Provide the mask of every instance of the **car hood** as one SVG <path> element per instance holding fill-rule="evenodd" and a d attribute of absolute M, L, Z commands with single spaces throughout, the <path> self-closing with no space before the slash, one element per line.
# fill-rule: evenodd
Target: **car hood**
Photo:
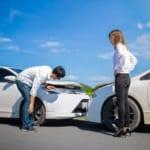
<path fill-rule="evenodd" d="M 103 88 L 107 86 L 114 85 L 114 82 L 110 82 L 110 83 L 99 84 L 95 86 L 97 87 L 94 88 L 94 92 L 95 91 L 98 89 L 99 89 Z"/>
<path fill-rule="evenodd" d="M 66 81 L 55 81 L 50 80 L 46 81 L 46 84 L 52 85 L 56 87 L 60 87 L 69 88 L 81 88 L 82 87 L 81 84 L 77 83 L 78 82 Z"/>

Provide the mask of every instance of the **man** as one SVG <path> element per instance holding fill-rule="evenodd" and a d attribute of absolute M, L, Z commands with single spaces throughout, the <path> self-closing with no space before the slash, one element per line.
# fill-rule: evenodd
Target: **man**
<path fill-rule="evenodd" d="M 50 79 L 53 80 L 57 80 L 64 77 L 65 75 L 65 71 L 63 67 L 59 66 L 53 69 L 51 67 L 47 66 L 37 66 L 29 68 L 28 68 L 21 72 L 18 76 L 16 82 L 18 88 L 22 95 L 24 99 L 24 104 L 23 102 L 21 121 L 22 119 L 22 129 L 28 131 L 34 131 L 32 118 L 32 114 L 34 110 L 34 105 L 38 90 L 41 84 L 45 83 L 45 81 Z M 52 86 L 47 86 L 47 87 L 49 90 L 55 88 Z"/>

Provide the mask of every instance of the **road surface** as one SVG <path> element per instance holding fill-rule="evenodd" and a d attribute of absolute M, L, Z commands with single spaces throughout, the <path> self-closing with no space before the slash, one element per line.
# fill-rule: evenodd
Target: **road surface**
<path fill-rule="evenodd" d="M 131 137 L 123 138 L 116 138 L 112 137 L 112 132 L 105 127 L 95 124 L 83 121 L 75 120 L 58 121 L 52 120 L 54 121 L 48 121 L 41 127 L 37 127 L 38 132 L 21 132 L 18 126 L 19 122 L 18 120 L 4 119 L 0 119 L 0 150 L 150 150 L 150 127 L 144 127 L 133 133 Z"/>

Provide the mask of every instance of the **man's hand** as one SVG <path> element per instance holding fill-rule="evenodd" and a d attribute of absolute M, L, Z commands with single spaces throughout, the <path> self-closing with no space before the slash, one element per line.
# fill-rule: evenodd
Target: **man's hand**
<path fill-rule="evenodd" d="M 46 89 L 49 91 L 53 89 L 55 89 L 55 87 L 51 85 L 46 85 Z"/>
<path fill-rule="evenodd" d="M 34 111 L 34 105 L 30 103 L 29 108 L 29 112 L 31 115 Z"/>
<path fill-rule="evenodd" d="M 30 96 L 30 101 L 29 108 L 29 112 L 31 115 L 34 111 L 34 109 L 35 97 L 34 96 Z"/>

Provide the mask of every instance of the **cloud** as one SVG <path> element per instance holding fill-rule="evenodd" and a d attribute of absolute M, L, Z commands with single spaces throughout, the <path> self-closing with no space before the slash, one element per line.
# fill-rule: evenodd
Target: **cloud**
<path fill-rule="evenodd" d="M 94 75 L 96 76 L 92 76 L 90 79 L 91 81 L 96 82 L 109 82 L 113 80 L 113 78 L 109 76 L 101 75 Z"/>
<path fill-rule="evenodd" d="M 137 26 L 137 28 L 141 30 L 142 29 L 144 29 L 144 25 L 142 23 L 138 23 Z"/>
<path fill-rule="evenodd" d="M 52 40 L 47 40 L 49 41 L 43 40 L 33 40 L 34 43 L 38 43 L 38 47 L 41 48 L 43 48 L 50 51 L 52 53 L 56 53 L 54 54 L 58 53 L 56 54 L 61 53 L 70 53 L 71 52 L 70 49 L 68 49 L 62 46 L 61 42 L 54 40 L 56 41 Z"/>
<path fill-rule="evenodd" d="M 97 55 L 96 57 L 101 59 L 108 60 L 112 58 L 113 54 L 113 52 L 108 52 L 104 53 L 100 53 L 98 54 Z"/>
<path fill-rule="evenodd" d="M 29 50 L 24 49 L 19 46 L 20 45 L 14 44 L 14 40 L 8 37 L 0 37 L 0 46 L 2 51 L 3 49 L 3 52 L 8 53 L 10 53 L 15 52 L 16 54 L 16 52 L 28 54 L 35 55 L 39 54 L 37 51 Z"/>
<path fill-rule="evenodd" d="M 10 45 L 8 46 L 7 47 L 8 50 L 20 51 L 20 47 L 16 45 Z"/>
<path fill-rule="evenodd" d="M 140 30 L 147 29 L 145 28 L 150 28 L 150 20 L 149 22 L 143 23 L 141 22 L 137 23 L 137 28 Z"/>
<path fill-rule="evenodd" d="M 6 51 L 4 52 L 10 52 L 13 53 L 11 52 L 16 53 L 22 53 L 32 55 L 36 55 L 40 54 L 36 51 L 28 50 L 24 49 L 23 50 L 20 46 L 11 44 L 12 45 L 6 45 L 0 48 L 5 51 L 2 52 Z"/>
<path fill-rule="evenodd" d="M 69 49 L 61 48 L 54 48 L 50 49 L 50 52 L 53 53 L 70 53 L 70 50 Z"/>
<path fill-rule="evenodd" d="M 47 41 L 45 42 L 40 44 L 40 47 L 45 48 L 57 48 L 61 46 L 61 43 L 57 41 Z"/>
<path fill-rule="evenodd" d="M 0 37 L 0 45 L 2 49 L 9 50 L 19 51 L 20 49 L 20 47 L 19 46 L 14 44 L 12 39 L 7 37 Z"/>
<path fill-rule="evenodd" d="M 1 45 L 1 49 L 6 50 L 4 51 L 15 52 L 22 52 L 19 50 L 21 50 L 19 46 L 18 45 L 10 44 L 8 45 Z"/>
<path fill-rule="evenodd" d="M 0 43 L 8 43 L 12 42 L 12 39 L 5 37 L 0 37 Z"/>
<path fill-rule="evenodd" d="M 149 29 L 150 27 L 150 23 L 149 21 L 146 25 Z"/>
<path fill-rule="evenodd" d="M 43 42 L 43 40 L 35 39 L 33 40 L 32 41 L 32 42 L 37 43 Z"/>
<path fill-rule="evenodd" d="M 135 55 L 141 57 L 145 59 L 150 59 L 150 33 L 146 33 L 144 34 L 143 34 L 139 36 L 138 36 L 134 42 L 129 44 L 129 46 L 133 51 Z"/>
<path fill-rule="evenodd" d="M 70 80 L 75 81 L 79 79 L 80 78 L 76 75 L 70 74 L 71 75 L 67 75 L 64 79 L 65 80 Z"/>
<path fill-rule="evenodd" d="M 19 10 L 15 9 L 11 9 L 9 13 L 8 20 L 11 24 L 12 23 L 16 17 L 26 16 L 25 15 L 25 14 Z"/>

